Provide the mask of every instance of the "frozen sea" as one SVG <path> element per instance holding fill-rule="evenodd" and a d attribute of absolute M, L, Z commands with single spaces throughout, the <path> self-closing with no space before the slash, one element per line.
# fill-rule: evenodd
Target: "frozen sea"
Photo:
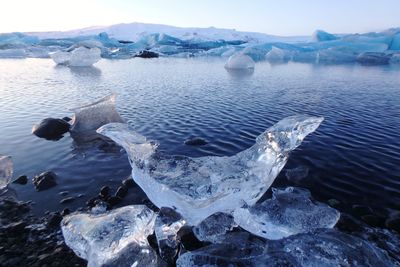
<path fill-rule="evenodd" d="M 364 205 L 371 208 L 370 212 L 383 220 L 400 210 L 400 67 L 389 66 L 333 65 L 318 65 L 294 63 L 271 65 L 267 63 L 257 63 L 254 72 L 227 72 L 224 68 L 225 61 L 221 59 L 184 59 L 172 58 L 146 59 L 135 58 L 130 60 L 102 60 L 91 68 L 72 68 L 57 66 L 49 59 L 0 60 L 0 153 L 13 156 L 14 163 L 14 177 L 25 174 L 30 178 L 44 171 L 52 170 L 58 174 L 58 185 L 46 191 L 36 192 L 31 181 L 26 185 L 10 184 L 11 191 L 21 200 L 34 200 L 34 212 L 41 214 L 47 210 L 61 210 L 66 207 L 73 209 L 80 206 L 97 194 L 101 186 L 108 185 L 114 191 L 130 173 L 130 167 L 125 153 L 120 148 L 95 144 L 81 144 L 76 142 L 67 134 L 60 141 L 46 141 L 31 134 L 32 125 L 47 117 L 57 117 L 72 116 L 71 108 L 92 102 L 113 92 L 117 93 L 117 110 L 140 133 L 159 142 L 165 153 L 195 157 L 210 155 L 232 155 L 251 146 L 258 135 L 267 128 L 284 117 L 297 114 L 324 116 L 325 120 L 315 133 L 306 138 L 305 142 L 292 154 L 287 165 L 275 181 L 273 186 L 284 186 L 293 185 L 308 188 L 316 199 L 326 202 L 331 198 L 342 202 L 342 210 L 352 213 L 354 205 Z M 121 205 L 138 202 L 145 197 L 137 187 Z M 202 146 L 187 146 L 184 141 L 194 137 L 205 139 L 208 143 Z M 77 197 L 72 203 L 59 204 L 60 200 L 68 196 Z M 64 191 L 69 191 L 65 197 L 59 194 Z"/>

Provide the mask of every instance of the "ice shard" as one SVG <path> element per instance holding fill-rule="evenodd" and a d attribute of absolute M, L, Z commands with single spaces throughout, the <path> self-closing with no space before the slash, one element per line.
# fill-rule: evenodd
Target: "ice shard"
<path fill-rule="evenodd" d="M 225 65 L 225 68 L 230 69 L 252 69 L 255 67 L 255 63 L 253 59 L 250 56 L 240 53 L 230 56 L 229 58 Z"/>
<path fill-rule="evenodd" d="M 177 261 L 177 266 L 181 267 L 210 266 L 318 266 L 371 266 L 398 266 L 398 263 L 385 252 L 367 241 L 361 239 L 332 229 L 328 230 L 319 230 L 313 233 L 295 235 L 284 239 L 265 242 L 253 238 L 239 233 L 228 237 L 225 242 L 217 244 L 213 244 L 194 251 L 188 252 L 180 256 Z"/>
<path fill-rule="evenodd" d="M 310 232 L 316 229 L 323 228 L 333 228 L 340 217 L 340 213 L 334 209 L 325 204 L 316 202 L 311 199 L 311 193 L 306 189 L 293 187 L 289 187 L 285 189 L 277 189 L 273 188 L 273 194 L 272 198 L 261 203 L 258 203 L 251 207 L 245 207 L 239 208 L 234 211 L 234 218 L 236 223 L 244 229 L 256 235 L 269 239 L 279 239 L 300 233 Z"/>
<path fill-rule="evenodd" d="M 127 124 L 111 123 L 103 126 L 96 131 L 113 140 L 126 150 L 132 167 L 132 176 L 135 181 L 144 191 L 152 202 L 159 207 L 169 207 L 174 209 L 182 215 L 189 225 L 196 225 L 209 216 L 217 212 L 230 212 L 244 204 L 253 205 L 265 193 L 285 164 L 291 151 L 298 147 L 306 136 L 315 131 L 323 120 L 323 117 L 313 117 L 300 115 L 285 118 L 269 128 L 256 139 L 256 143 L 251 147 L 231 157 L 223 157 L 209 156 L 197 158 L 171 156 L 162 154 L 157 148 L 157 144 L 149 141 L 143 136 L 131 130 Z"/>
<path fill-rule="evenodd" d="M 156 214 L 144 205 L 133 205 L 120 208 L 104 214 L 95 214 L 77 213 L 66 216 L 61 223 L 61 228 L 66 244 L 81 258 L 88 260 L 88 266 L 158 266 L 159 262 L 157 255 L 150 246 L 147 240 L 147 236 L 153 233 Z"/>
<path fill-rule="evenodd" d="M 12 158 L 9 156 L 1 155 L 0 153 L 0 190 L 6 187 L 11 181 L 11 180 L 13 173 L 13 165 Z"/>
<path fill-rule="evenodd" d="M 96 129 L 106 124 L 113 122 L 123 122 L 123 120 L 120 116 L 116 109 L 115 105 L 116 101 L 116 94 L 112 94 L 93 103 L 72 109 L 75 113 L 70 131 L 71 135 L 75 138 L 87 139 L 96 136 Z"/>
<path fill-rule="evenodd" d="M 209 242 L 216 243 L 220 242 L 225 236 L 227 232 L 231 231 L 233 228 L 237 226 L 232 215 L 220 212 L 218 212 L 208 217 L 199 224 L 193 228 L 193 232 L 197 238 L 201 241 L 205 241 Z"/>
<path fill-rule="evenodd" d="M 174 263 L 176 258 L 179 251 L 180 240 L 177 233 L 187 222 L 181 217 L 181 215 L 170 208 L 166 208 L 162 207 L 158 215 L 155 222 L 155 233 L 157 240 L 160 255 L 162 259 L 169 263 Z"/>

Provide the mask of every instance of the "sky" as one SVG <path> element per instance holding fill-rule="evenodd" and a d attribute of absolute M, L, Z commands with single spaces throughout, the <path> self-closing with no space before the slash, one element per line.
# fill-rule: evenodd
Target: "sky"
<path fill-rule="evenodd" d="M 0 18 L 0 32 L 20 32 L 40 31 L 69 30 L 93 26 L 103 26 L 121 23 L 138 22 L 164 24 L 183 27 L 215 27 L 290 36 L 295 35 L 310 35 L 314 30 L 319 29 L 334 33 L 348 33 L 378 31 L 393 27 L 400 27 L 400 0 L 61 0 L 6 0 L 1 3 Z"/>

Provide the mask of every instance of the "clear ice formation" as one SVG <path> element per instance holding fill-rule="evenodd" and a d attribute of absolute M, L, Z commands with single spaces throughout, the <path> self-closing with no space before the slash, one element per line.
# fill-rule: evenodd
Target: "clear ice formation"
<path fill-rule="evenodd" d="M 316 229 L 323 228 L 333 228 L 340 217 L 340 213 L 336 210 L 323 203 L 316 202 L 311 199 L 311 195 L 309 191 L 305 189 L 293 187 L 289 187 L 281 190 L 273 188 L 273 194 L 272 198 L 263 202 L 250 207 L 237 208 L 234 212 L 234 219 L 237 224 L 244 229 L 254 234 L 265 238 L 274 240 L 279 239 L 300 233 L 310 232 Z"/>
<path fill-rule="evenodd" d="M 111 139 L 124 148 L 128 155 L 132 169 L 132 176 L 135 181 L 144 191 L 152 202 L 159 207 L 169 207 L 174 209 L 182 215 L 189 225 L 196 225 L 209 216 L 217 212 L 230 212 L 244 204 L 253 205 L 265 193 L 285 164 L 291 151 L 298 147 L 306 136 L 315 131 L 323 120 L 323 117 L 313 117 L 301 115 L 285 118 L 269 128 L 256 139 L 256 143 L 251 147 L 231 157 L 222 157 L 210 156 L 195 158 L 170 156 L 160 153 L 157 149 L 157 144 L 149 141 L 143 136 L 133 131 L 127 124 L 111 123 L 103 126 L 96 131 Z"/>
<path fill-rule="evenodd" d="M 255 67 L 255 63 L 253 59 L 249 56 L 241 53 L 239 53 L 229 57 L 229 58 L 225 65 L 225 68 L 230 69 L 252 69 Z"/>
<path fill-rule="evenodd" d="M 49 54 L 56 64 L 67 65 L 73 67 L 84 67 L 91 66 L 97 62 L 101 59 L 101 51 L 98 47 L 88 48 L 84 46 L 80 46 L 69 52 L 67 51 L 59 51 Z"/>
<path fill-rule="evenodd" d="M 295 235 L 281 240 L 273 240 L 266 242 L 242 233 L 235 233 L 227 238 L 225 242 L 210 245 L 194 251 L 188 252 L 180 256 L 177 261 L 177 266 L 182 267 L 211 266 L 324 266 L 332 267 L 341 266 L 371 266 L 397 266 L 397 262 L 388 256 L 386 252 L 368 242 L 361 239 L 332 229 L 328 230 L 324 229 L 312 233 Z"/>
<path fill-rule="evenodd" d="M 12 158 L 9 156 L 1 155 L 0 153 L 0 190 L 5 188 L 11 181 L 13 173 L 13 165 Z"/>
<path fill-rule="evenodd" d="M 132 205 L 116 209 L 107 213 L 101 214 L 93 214 L 77 213 L 66 216 L 61 223 L 61 228 L 66 243 L 79 257 L 88 260 L 88 267 L 107 266 L 159 266 L 159 260 L 156 253 L 150 246 L 147 240 L 147 236 L 153 234 L 156 214 L 144 205 Z"/>
<path fill-rule="evenodd" d="M 227 232 L 232 231 L 233 228 L 237 226 L 232 215 L 220 212 L 213 214 L 208 217 L 199 224 L 193 227 L 193 232 L 199 241 L 204 241 L 213 243 L 217 243 L 221 241 L 225 236 Z"/>
<path fill-rule="evenodd" d="M 162 207 L 159 212 L 155 222 L 155 233 L 157 240 L 160 255 L 162 259 L 171 264 L 174 263 L 178 253 L 179 252 L 180 240 L 178 236 L 178 232 L 187 222 L 182 218 L 180 214 L 172 210 L 174 209 Z"/>
<path fill-rule="evenodd" d="M 96 130 L 100 127 L 106 124 L 113 122 L 123 122 L 123 120 L 120 116 L 115 107 L 116 101 L 116 94 L 112 94 L 93 103 L 72 109 L 75 113 L 74 115 L 70 132 L 73 137 L 85 139 L 86 138 L 90 138 L 96 135 Z"/>

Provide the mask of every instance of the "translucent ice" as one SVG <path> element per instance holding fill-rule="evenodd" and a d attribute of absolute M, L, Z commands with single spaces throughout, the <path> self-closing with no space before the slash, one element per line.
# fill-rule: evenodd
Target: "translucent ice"
<path fill-rule="evenodd" d="M 255 67 L 255 63 L 252 58 L 247 55 L 246 55 L 239 53 L 231 56 L 230 56 L 226 64 L 225 63 L 225 68 L 232 69 L 248 69 L 253 68 Z"/>
<path fill-rule="evenodd" d="M 157 266 L 157 255 L 150 246 L 146 237 L 154 232 L 155 213 L 143 205 L 131 206 L 123 207 L 104 214 L 93 214 L 77 213 L 66 216 L 61 223 L 62 232 L 66 243 L 79 257 L 88 260 L 88 266 Z"/>
<path fill-rule="evenodd" d="M 393 39 L 390 46 L 390 50 L 400 50 L 400 33 L 397 33 L 393 38 Z"/>
<path fill-rule="evenodd" d="M 218 212 L 208 217 L 204 220 L 198 225 L 193 228 L 193 232 L 197 238 L 201 241 L 206 241 L 214 243 L 218 243 L 222 239 L 224 238 L 225 234 L 233 229 L 236 225 L 236 224 L 232 215 L 220 212 Z"/>
<path fill-rule="evenodd" d="M 309 170 L 307 167 L 303 166 L 301 166 L 291 169 L 287 169 L 285 174 L 287 179 L 292 182 L 300 184 L 302 180 L 306 178 L 308 176 Z"/>
<path fill-rule="evenodd" d="M 81 138 L 90 137 L 96 134 L 96 129 L 108 123 L 113 122 L 123 122 L 123 120 L 120 116 L 115 107 L 116 98 L 116 94 L 112 94 L 97 101 L 93 103 L 76 108 L 72 109 L 75 113 L 72 126 L 70 130 L 71 135 L 75 137 L 83 137 Z"/>
<path fill-rule="evenodd" d="M 6 187 L 10 182 L 12 177 L 13 171 L 13 165 L 12 158 L 9 156 L 1 155 L 0 153 L 0 189 L 2 189 Z"/>
<path fill-rule="evenodd" d="M 56 64 L 64 65 L 68 65 L 70 60 L 71 55 L 70 52 L 59 51 L 48 54 L 50 55 L 50 56 Z"/>
<path fill-rule="evenodd" d="M 312 38 L 313 40 L 317 42 L 328 41 L 334 40 L 338 39 L 338 37 L 334 35 L 321 30 L 317 30 L 313 33 Z"/>
<path fill-rule="evenodd" d="M 209 216 L 217 212 L 231 211 L 244 204 L 253 205 L 265 193 L 285 164 L 291 151 L 298 147 L 306 136 L 317 129 L 324 118 L 300 115 L 286 118 L 269 128 L 256 139 L 256 143 L 250 148 L 230 157 L 221 157 L 209 156 L 196 158 L 167 156 L 157 150 L 157 145 L 139 134 L 131 130 L 127 124 L 115 123 L 108 124 L 98 129 L 98 133 L 107 136 L 123 147 L 127 152 L 132 168 L 132 176 L 135 181 L 144 191 L 152 202 L 159 207 L 171 207 L 181 214 L 187 220 L 189 225 L 196 225 Z"/>
<path fill-rule="evenodd" d="M 74 49 L 71 53 L 71 57 L 69 61 L 69 66 L 79 67 L 90 66 L 97 62 L 101 59 L 101 50 L 96 47 L 92 48 L 81 47 Z"/>
<path fill-rule="evenodd" d="M 282 62 L 286 60 L 287 58 L 285 51 L 281 49 L 274 46 L 273 46 L 271 50 L 266 54 L 266 60 L 268 60 L 270 62 Z"/>
<path fill-rule="evenodd" d="M 280 239 L 292 235 L 305 232 L 309 232 L 319 228 L 331 228 L 335 226 L 340 216 L 339 212 L 325 204 L 312 201 L 310 192 L 306 189 L 291 187 L 282 190 L 273 188 L 273 195 L 272 199 L 267 200 L 259 204 L 246 208 L 239 208 L 234 211 L 234 218 L 236 223 L 244 229 L 256 235 L 269 239 Z"/>
<path fill-rule="evenodd" d="M 330 229 L 331 230 L 319 230 L 313 233 L 295 235 L 284 239 L 264 242 L 242 233 L 236 233 L 227 237 L 225 242 L 210 245 L 194 251 L 188 252 L 180 256 L 177 261 L 177 266 L 181 267 L 198 266 L 306 266 L 371 266 L 397 266 L 398 264 L 395 260 L 389 257 L 386 252 L 378 248 L 372 244 L 359 238 Z"/>
<path fill-rule="evenodd" d="M 155 233 L 157 240 L 160 254 L 161 258 L 170 263 L 174 263 L 179 250 L 180 241 L 177 234 L 180 229 L 187 223 L 181 216 L 181 215 L 170 208 L 166 208 L 162 207 L 156 219 L 155 226 Z"/>

